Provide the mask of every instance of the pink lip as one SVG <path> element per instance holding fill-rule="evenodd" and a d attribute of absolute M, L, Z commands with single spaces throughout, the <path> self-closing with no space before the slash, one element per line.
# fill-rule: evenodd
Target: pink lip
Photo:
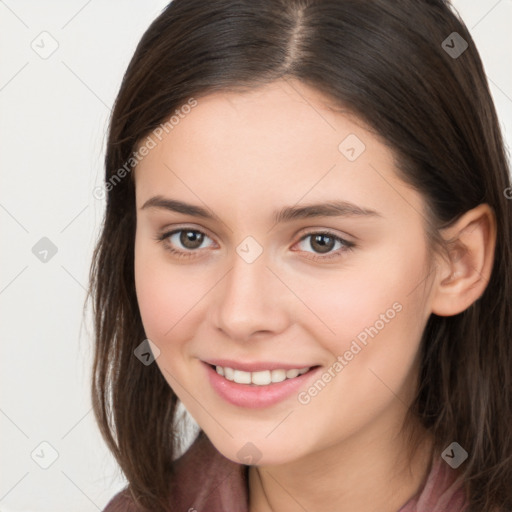
<path fill-rule="evenodd" d="M 211 359 L 203 362 L 211 365 L 231 368 L 248 372 L 253 372 L 269 370 L 283 369 L 287 370 L 294 369 L 301 369 L 314 366 L 313 364 L 294 364 L 275 362 L 258 362 L 248 363 L 240 362 L 224 359 Z"/>
<path fill-rule="evenodd" d="M 262 386 L 243 384 L 239 384 L 233 381 L 229 381 L 217 373 L 215 369 L 208 364 L 203 362 L 206 371 L 211 385 L 216 392 L 225 400 L 234 405 L 251 409 L 259 409 L 271 406 L 287 398 L 291 395 L 297 393 L 313 375 L 317 374 L 321 367 L 319 366 L 293 379 L 287 379 L 281 382 Z"/>

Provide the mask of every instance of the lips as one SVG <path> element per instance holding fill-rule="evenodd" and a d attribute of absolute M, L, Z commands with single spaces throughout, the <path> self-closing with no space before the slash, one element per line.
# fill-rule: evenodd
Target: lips
<path fill-rule="evenodd" d="M 272 382 L 266 385 L 244 384 L 231 381 L 219 374 L 213 364 L 203 362 L 202 365 L 206 373 L 206 377 L 213 389 L 222 399 L 231 404 L 240 407 L 250 409 L 259 409 L 269 407 L 291 398 L 317 376 L 321 370 L 321 366 L 311 366 L 308 371 L 294 378 L 290 378 L 280 382 Z M 284 369 L 283 366 L 292 369 L 297 367 L 293 365 L 280 363 L 256 363 L 244 365 L 230 361 L 222 360 L 224 364 L 228 363 L 234 366 L 238 365 L 237 371 L 241 371 L 240 366 L 247 368 L 256 368 L 256 371 L 266 371 L 261 368 Z M 214 362 L 222 362 L 218 360 Z"/>

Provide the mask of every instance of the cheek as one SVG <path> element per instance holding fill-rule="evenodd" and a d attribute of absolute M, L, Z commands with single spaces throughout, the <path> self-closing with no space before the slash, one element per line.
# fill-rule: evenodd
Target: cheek
<path fill-rule="evenodd" d="M 208 276 L 185 265 L 179 265 L 170 263 L 161 245 L 152 248 L 150 244 L 138 244 L 136 239 L 135 248 L 135 261 L 134 265 L 136 294 L 142 321 L 147 337 L 156 343 L 164 354 L 180 349 L 180 343 L 194 338 L 195 331 L 201 322 L 200 318 L 204 316 L 205 294 L 213 284 L 209 285 Z"/>
<path fill-rule="evenodd" d="M 427 273 L 425 248 L 419 241 L 416 249 L 386 247 L 382 254 L 373 254 L 372 258 L 351 269 L 347 267 L 339 276 L 328 279 L 319 287 L 302 280 L 300 293 L 310 309 L 317 316 L 310 315 L 314 322 L 303 321 L 302 325 L 329 353 L 329 366 L 340 355 L 343 359 L 343 378 L 337 379 L 337 386 L 349 386 L 352 392 L 367 401 L 369 396 L 376 396 L 385 391 L 379 377 L 392 389 L 399 389 L 413 367 L 428 314 L 425 304 L 426 289 L 423 285 Z M 316 316 L 321 319 L 322 323 L 317 322 Z"/>
<path fill-rule="evenodd" d="M 141 241 L 142 236 L 136 237 L 135 246 L 135 257 L 134 266 L 136 294 L 142 321 L 147 336 L 158 344 L 160 349 L 163 340 L 178 320 L 177 316 L 179 309 L 179 304 L 177 290 L 182 290 L 170 274 L 170 267 L 165 265 L 162 259 L 160 246 L 152 247 L 147 241 Z"/>
<path fill-rule="evenodd" d="M 417 286 L 425 277 L 422 255 L 418 253 L 415 258 L 400 256 L 397 251 L 393 256 L 394 264 L 370 266 L 345 272 L 339 280 L 328 281 L 323 288 L 310 295 L 311 301 L 309 305 L 336 334 L 330 333 L 323 327 L 324 335 L 320 336 L 318 330 L 316 339 L 330 354 L 324 377 L 326 384 L 315 382 L 310 388 L 302 390 L 299 402 L 305 405 L 305 409 L 319 411 L 314 420 L 332 430 L 332 436 L 338 436 L 340 425 L 348 432 L 356 432 L 361 425 L 374 420 L 395 404 L 402 405 L 394 399 L 398 396 L 405 403 L 410 400 L 414 388 L 413 383 L 415 364 L 422 332 L 426 321 L 423 286 Z"/>
<path fill-rule="evenodd" d="M 423 289 L 420 285 L 424 280 L 426 272 L 424 262 L 424 254 L 419 252 L 406 256 L 399 249 L 394 252 L 387 247 L 385 255 L 373 254 L 371 260 L 358 262 L 357 266 L 352 267 L 348 266 L 338 272 L 333 272 L 320 282 L 318 275 L 306 277 L 289 276 L 289 280 L 296 283 L 294 291 L 308 309 L 299 322 L 308 328 L 316 330 L 316 336 L 327 340 L 340 350 L 345 350 L 350 341 L 376 324 L 379 331 L 385 330 L 401 316 L 406 317 L 423 308 Z M 411 323 L 416 326 L 417 314 Z"/>

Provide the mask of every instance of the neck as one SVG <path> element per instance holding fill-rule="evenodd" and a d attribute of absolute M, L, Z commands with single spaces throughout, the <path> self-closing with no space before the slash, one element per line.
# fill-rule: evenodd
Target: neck
<path fill-rule="evenodd" d="M 360 432 L 337 444 L 326 447 L 303 458 L 277 466 L 249 467 L 249 486 L 250 512 L 277 512 L 283 510 L 294 512 L 321 510 L 325 512 L 397 512 L 406 502 L 420 491 L 430 469 L 432 441 L 425 431 L 419 428 L 415 441 L 420 444 L 411 459 L 406 439 L 396 435 L 398 428 L 389 428 L 385 430 Z"/>

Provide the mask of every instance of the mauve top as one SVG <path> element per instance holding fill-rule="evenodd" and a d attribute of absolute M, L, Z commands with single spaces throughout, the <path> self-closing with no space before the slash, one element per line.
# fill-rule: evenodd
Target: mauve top
<path fill-rule="evenodd" d="M 248 486 L 248 466 L 231 461 L 218 452 L 202 430 L 199 435 L 186 452 L 174 462 L 176 470 L 168 511 L 195 512 L 248 512 L 249 495 Z M 424 485 L 420 491 L 396 512 L 463 512 L 466 507 L 465 497 L 457 473 L 439 456 L 433 463 Z M 127 490 L 123 489 L 110 500 L 103 512 L 140 512 Z"/>

